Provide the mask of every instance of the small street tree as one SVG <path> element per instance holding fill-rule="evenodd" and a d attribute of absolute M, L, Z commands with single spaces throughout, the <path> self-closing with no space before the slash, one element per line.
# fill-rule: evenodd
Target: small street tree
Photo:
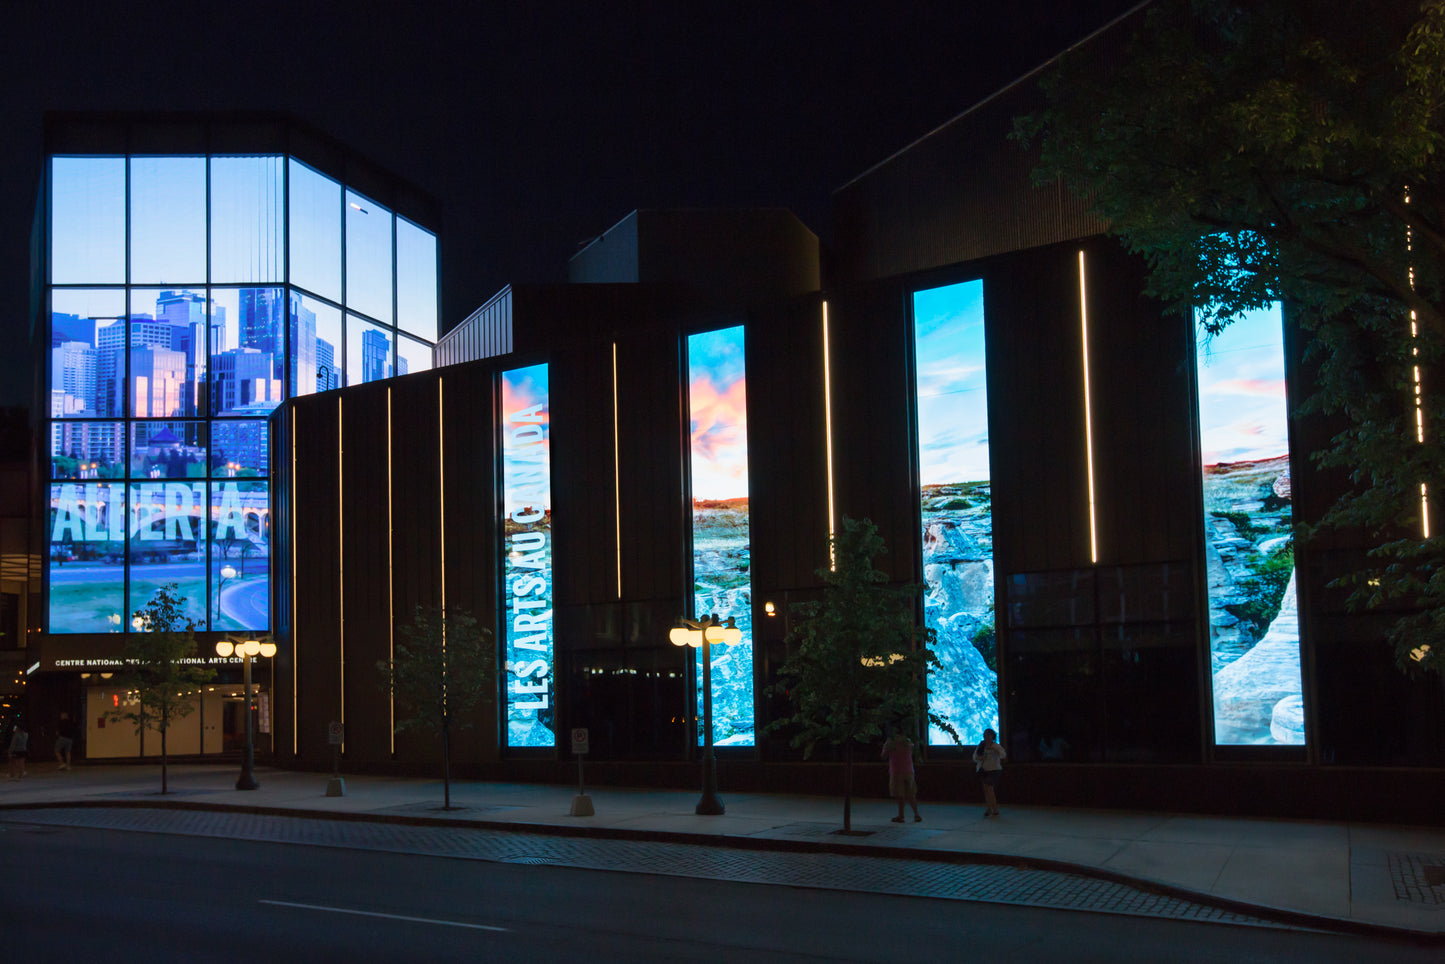
<path fill-rule="evenodd" d="M 916 733 L 924 719 L 958 738 L 950 723 L 927 708 L 927 672 L 939 662 L 929 646 L 934 632 L 918 624 L 920 585 L 889 586 L 886 574 L 874 567 L 873 560 L 887 549 L 872 521 L 847 519 L 832 541 L 835 568 L 817 570 L 824 583 L 822 601 L 797 604 L 792 611 L 799 620 L 789 636 L 789 652 L 773 690 L 789 697 L 793 713 L 768 725 L 770 731 L 796 727 L 790 743 L 809 757 L 820 742 L 842 747 L 844 760 L 843 834 L 851 834 L 851 804 L 855 747 L 876 741 L 891 723 Z"/>
<path fill-rule="evenodd" d="M 214 678 L 214 670 L 191 662 L 196 655 L 194 624 L 183 612 L 187 597 L 177 595 L 177 584 L 171 583 L 158 588 L 144 607 L 132 615 L 140 621 L 138 630 L 127 635 L 122 652 L 122 668 L 116 675 L 116 683 L 126 688 L 127 696 L 124 704 L 107 712 L 109 719 L 132 722 L 139 737 L 148 729 L 160 733 L 162 794 L 168 793 L 168 760 L 167 733 L 172 723 L 194 712 L 200 687 Z"/>
<path fill-rule="evenodd" d="M 479 704 L 489 703 L 494 696 L 495 662 L 490 630 L 478 626 L 475 618 L 460 608 L 417 607 L 411 623 L 402 628 L 403 640 L 396 645 L 393 659 L 378 661 L 377 666 L 399 709 L 395 730 L 417 729 L 440 736 L 443 759 L 444 809 L 450 810 L 450 742 L 452 730 L 468 728 L 472 723 L 470 711 Z"/>
<path fill-rule="evenodd" d="M 1126 52 L 1085 45 L 1063 56 L 1043 84 L 1048 106 L 1016 122 L 1016 135 L 1041 147 L 1036 182 L 1067 187 L 1109 223 L 1109 231 L 1150 264 L 1148 293 L 1197 318 L 1206 337 L 1251 311 L 1281 301 L 1302 330 L 1316 390 L 1305 406 L 1341 427 L 1329 445 L 1311 458 L 1352 482 L 1320 521 L 1322 527 L 1366 536 L 1369 558 L 1346 578 L 1353 606 L 1403 611 L 1392 632 L 1398 662 L 1408 669 L 1445 670 L 1445 539 L 1424 514 L 1445 489 L 1445 397 L 1431 376 L 1445 358 L 1445 0 L 1377 4 L 1325 3 L 1318 0 L 1157 0 L 1132 25 Z"/>

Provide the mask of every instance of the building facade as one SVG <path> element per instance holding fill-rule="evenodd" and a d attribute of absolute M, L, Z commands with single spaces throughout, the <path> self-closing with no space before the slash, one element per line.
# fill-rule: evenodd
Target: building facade
<path fill-rule="evenodd" d="M 349 759 L 378 769 L 419 764 L 434 751 L 391 735 L 369 675 L 416 604 L 465 607 L 495 632 L 501 663 L 493 706 L 479 711 L 461 752 L 475 773 L 566 780 L 569 729 L 589 729 L 594 767 L 616 781 L 685 785 L 697 776 L 701 666 L 666 640 L 678 616 L 732 616 L 744 642 L 713 654 L 712 694 L 723 787 L 834 790 L 839 774 L 827 759 L 804 762 L 771 722 L 786 714 L 774 685 L 797 602 L 817 598 L 830 535 L 845 517 L 872 519 L 891 547 L 884 565 L 893 581 L 924 586 L 919 618 L 937 635 L 930 701 L 971 744 L 987 726 L 1003 733 L 1016 799 L 1065 804 L 1433 819 L 1428 788 L 1442 762 L 1440 686 L 1401 675 L 1384 640 L 1389 616 L 1350 614 L 1329 584 L 1364 547 L 1294 536 L 1339 490 L 1308 458 L 1329 427 L 1297 415 L 1310 379 L 1287 305 L 1258 313 L 1211 342 L 1144 294 L 1144 267 L 1108 239 L 1082 203 L 1029 183 L 1030 159 L 1007 140 L 1011 118 L 1032 104 L 1023 86 L 969 112 L 836 193 L 837 245 L 815 291 L 779 266 L 813 264 L 808 244 L 752 212 L 635 212 L 573 258 L 571 286 L 507 289 L 443 338 L 436 372 L 342 395 L 336 407 L 298 398 L 273 416 L 277 440 L 298 452 L 335 451 L 336 465 L 298 463 L 276 493 L 291 522 L 277 536 L 298 553 L 277 588 L 293 643 L 294 761 L 321 766 L 323 720 L 346 716 Z M 972 792 L 967 749 L 931 730 L 923 780 L 942 796 Z M 516 439 L 544 442 L 546 495 L 513 496 Z M 321 552 L 344 558 L 339 571 L 320 566 Z"/>
<path fill-rule="evenodd" d="M 347 766 L 427 772 L 439 752 L 425 736 L 393 732 L 397 712 L 377 673 L 418 605 L 468 610 L 492 633 L 500 668 L 490 698 L 456 733 L 453 759 L 464 775 L 570 780 L 567 731 L 588 728 L 595 778 L 642 785 L 693 783 L 703 738 L 700 658 L 667 638 L 678 618 L 717 615 L 740 633 L 708 666 L 722 787 L 833 792 L 840 772 L 827 755 L 807 762 L 772 723 L 787 714 L 776 681 L 798 604 L 818 598 L 832 535 L 846 518 L 871 518 L 891 550 L 881 563 L 893 582 L 923 586 L 917 618 L 936 635 L 930 705 L 957 727 L 965 746 L 927 730 L 922 783 L 943 798 L 973 792 L 969 745 L 992 726 L 1010 751 L 1010 797 L 1022 802 L 1430 820 L 1445 750 L 1445 704 L 1438 684 L 1401 676 L 1384 641 L 1389 615 L 1348 613 L 1331 583 L 1366 546 L 1294 537 L 1340 490 L 1308 458 L 1332 428 L 1297 415 L 1310 375 L 1288 305 L 1261 312 L 1212 342 L 1144 295 L 1144 267 L 1110 240 L 1082 202 L 1029 181 L 1031 161 L 1006 135 L 1033 95 L 1020 85 L 965 114 L 836 192 L 837 244 L 822 258 L 816 237 L 786 211 L 636 211 L 573 257 L 570 285 L 509 287 L 437 340 L 434 239 L 400 202 L 286 148 L 245 158 L 261 175 L 236 173 L 223 150 L 166 155 L 211 198 L 194 232 L 207 256 L 181 273 L 152 268 L 167 232 L 134 212 L 156 157 L 130 146 L 106 158 L 56 145 L 49 181 L 50 499 L 44 669 L 114 647 L 104 621 L 133 610 L 159 577 L 184 576 L 196 617 L 214 631 L 272 631 L 279 645 L 266 690 L 264 747 L 279 764 L 330 766 L 329 724 L 343 722 Z M 281 204 L 244 215 L 215 201 L 236 182 Z M 115 195 L 124 198 L 99 215 L 73 198 Z"/>

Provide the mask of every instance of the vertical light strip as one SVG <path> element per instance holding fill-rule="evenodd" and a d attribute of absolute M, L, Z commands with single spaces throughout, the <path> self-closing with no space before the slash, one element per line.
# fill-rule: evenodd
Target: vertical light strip
<path fill-rule="evenodd" d="M 829 554 L 830 569 L 836 569 L 833 541 L 835 530 L 834 474 L 833 465 L 833 435 L 831 401 L 830 337 L 829 328 L 828 304 L 825 299 L 822 303 L 823 372 L 824 380 L 825 430 L 827 493 Z"/>
<path fill-rule="evenodd" d="M 1086 447 L 1089 522 L 1091 562 L 1098 563 L 1094 474 L 1092 446 L 1091 396 L 1089 370 L 1087 297 L 1085 253 L 1082 249 L 1078 253 L 1079 271 L 1080 310 Z"/>
<path fill-rule="evenodd" d="M 614 510 L 617 563 L 617 596 L 620 601 L 623 594 L 623 582 L 620 509 L 620 438 L 617 363 L 617 344 L 614 340 L 612 344 L 612 379 L 614 466 Z"/>
<path fill-rule="evenodd" d="M 445 491 L 444 406 L 443 378 L 438 375 L 438 477 L 439 499 L 440 599 L 442 618 L 442 665 L 446 667 L 446 635 L 447 621 L 446 598 L 446 548 L 445 543 L 446 521 Z M 447 700 L 446 675 L 444 675 L 442 694 L 442 711 L 446 714 Z"/>
<path fill-rule="evenodd" d="M 392 446 L 393 442 L 392 419 L 392 391 L 389 385 L 387 391 L 387 436 L 386 440 L 387 490 L 388 570 L 388 661 L 395 660 L 394 567 L 393 475 L 392 471 L 393 459 Z M 391 754 L 395 754 L 395 716 L 394 693 L 389 687 L 388 692 L 389 714 L 389 746 Z"/>
<path fill-rule="evenodd" d="M 292 654 L 291 658 L 292 672 L 292 717 L 293 757 L 299 755 L 299 687 L 298 662 L 299 647 L 298 640 L 296 579 L 297 569 L 296 507 L 297 464 L 296 451 L 296 406 L 291 407 L 291 424 L 290 443 L 291 467 L 289 491 L 291 505 L 289 522 L 291 533 L 290 543 L 291 555 L 291 618 Z"/>
<path fill-rule="evenodd" d="M 346 695 L 345 678 L 345 617 L 344 508 L 343 434 L 343 421 L 342 398 L 338 394 L 337 433 L 337 451 L 338 565 L 338 584 L 339 618 L 338 622 L 340 705 L 340 721 L 343 727 L 343 741 L 340 748 L 341 753 L 345 753 L 344 729 L 346 721 L 345 699 Z"/>

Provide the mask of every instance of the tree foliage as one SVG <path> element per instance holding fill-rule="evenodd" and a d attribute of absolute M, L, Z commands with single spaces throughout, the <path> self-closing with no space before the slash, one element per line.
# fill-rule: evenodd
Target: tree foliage
<path fill-rule="evenodd" d="M 917 622 L 920 585 L 890 586 L 885 573 L 874 567 L 874 559 L 887 550 L 872 521 L 845 519 L 832 544 L 835 568 L 817 570 L 825 585 L 821 601 L 796 604 L 791 610 L 797 622 L 788 639 L 789 651 L 773 690 L 789 697 L 793 713 L 769 724 L 768 730 L 793 729 L 791 743 L 810 757 L 819 742 L 844 747 L 845 763 L 844 830 L 850 832 L 853 748 L 879 740 L 888 725 L 899 722 L 914 733 L 925 720 L 957 737 L 949 722 L 928 709 L 926 675 L 939 661 L 929 646 L 935 634 Z"/>
<path fill-rule="evenodd" d="M 106 714 L 112 719 L 132 723 L 138 736 L 148 729 L 158 732 L 161 738 L 162 794 L 167 792 L 168 765 L 167 732 L 173 722 L 191 714 L 196 706 L 195 697 L 201 686 L 214 678 L 214 670 L 190 661 L 196 656 L 194 624 L 183 612 L 187 597 L 177 595 L 177 584 L 171 583 L 158 588 L 144 607 L 132 615 L 140 620 L 139 631 L 128 634 L 122 650 L 122 668 L 115 676 L 115 683 L 127 689 L 126 702 Z"/>
<path fill-rule="evenodd" d="M 481 703 L 489 703 L 494 696 L 495 662 L 490 631 L 477 625 L 477 620 L 462 608 L 417 607 L 411 622 L 402 628 L 393 659 L 378 661 L 377 666 L 399 710 L 394 730 L 418 729 L 441 737 L 444 773 L 444 807 L 450 810 L 450 741 L 452 731 L 472 726 L 471 710 Z"/>
<path fill-rule="evenodd" d="M 1328 447 L 1311 455 L 1320 467 L 1340 469 L 1350 488 L 1318 523 L 1323 527 L 1366 535 L 1369 562 L 1345 578 L 1352 606 L 1404 610 L 1392 633 L 1399 660 L 1407 668 L 1445 669 L 1437 640 L 1445 629 L 1445 545 L 1438 536 L 1423 538 L 1422 491 L 1438 506 L 1445 497 L 1445 396 L 1432 388 L 1431 374 L 1445 354 L 1445 36 L 1445 1 L 1378 4 L 1293 0 L 1157 0 L 1134 24 L 1126 53 L 1088 45 L 1063 57 L 1044 83 L 1048 107 L 1016 122 L 1016 136 L 1040 145 L 1039 183 L 1063 183 L 1109 222 L 1109 231 L 1150 264 L 1149 294 L 1197 318 L 1205 338 L 1252 310 L 1280 301 L 1303 330 L 1316 389 L 1304 408 L 1342 427 Z"/>

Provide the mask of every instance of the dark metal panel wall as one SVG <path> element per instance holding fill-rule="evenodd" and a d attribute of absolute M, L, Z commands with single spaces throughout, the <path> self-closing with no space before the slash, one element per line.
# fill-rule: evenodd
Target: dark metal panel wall
<path fill-rule="evenodd" d="M 1329 584 L 1366 563 L 1366 551 L 1379 541 L 1360 529 L 1321 529 L 1306 537 L 1296 533 L 1296 575 L 1305 678 L 1305 701 L 1317 759 L 1324 764 L 1371 766 L 1438 766 L 1445 761 L 1445 692 L 1436 678 L 1408 676 L 1398 668 L 1388 636 L 1392 623 L 1406 611 L 1397 601 L 1376 612 L 1351 611 L 1347 599 L 1350 589 Z M 1297 524 L 1317 522 L 1338 497 L 1352 491 L 1346 470 L 1318 468 L 1309 455 L 1325 449 L 1348 424 L 1343 416 L 1301 411 L 1306 400 L 1319 390 L 1317 360 L 1306 356 L 1307 338 L 1297 313 L 1285 309 L 1286 363 L 1289 379 L 1292 502 Z M 1390 533 L 1393 538 L 1411 538 L 1418 530 L 1411 528 Z"/>
<path fill-rule="evenodd" d="M 991 265 L 984 275 L 990 414 L 990 439 L 995 559 L 999 574 L 1090 565 L 1087 464 L 1083 410 L 1082 342 L 1080 337 L 1076 264 L 1072 249 L 1057 247 L 1022 254 Z"/>
<path fill-rule="evenodd" d="M 1058 184 L 1036 187 L 1029 181 L 1034 157 L 1010 137 L 1013 118 L 1037 105 L 1032 83 L 1019 85 L 960 117 L 836 192 L 837 256 L 830 284 L 853 283 L 956 264 L 1102 233 L 1105 225 Z"/>
<path fill-rule="evenodd" d="M 649 331 L 618 337 L 618 380 L 621 547 L 624 597 L 630 600 L 675 600 L 681 606 L 687 589 L 684 577 L 689 541 L 685 524 L 690 515 L 683 503 L 683 464 L 682 383 L 679 338 L 677 332 Z"/>
<path fill-rule="evenodd" d="M 439 381 L 450 389 L 456 381 L 445 371 L 422 377 L 391 381 L 390 416 L 392 475 L 391 493 L 392 557 L 391 588 L 394 598 L 394 611 L 398 625 L 409 623 L 417 606 L 437 606 L 441 604 L 441 490 L 444 453 L 449 463 L 456 459 L 456 451 L 443 451 L 439 411 Z M 450 476 L 456 467 L 448 463 L 446 470 Z M 482 444 L 489 442 L 482 426 Z"/>
<path fill-rule="evenodd" d="M 319 766 L 328 760 L 327 722 L 341 719 L 340 651 L 338 629 L 340 622 L 340 571 L 338 563 L 338 538 L 341 511 L 338 499 L 339 429 L 338 398 L 328 395 L 294 405 L 298 471 L 294 480 L 296 504 L 295 544 L 292 548 L 295 564 L 292 577 L 298 602 L 294 638 L 298 691 L 300 695 L 297 739 L 301 758 Z"/>
<path fill-rule="evenodd" d="M 554 582 L 555 599 L 568 605 L 613 602 L 619 598 L 616 511 L 617 478 L 614 457 L 613 404 L 614 400 L 612 342 L 598 341 L 584 347 L 557 352 L 552 355 L 551 385 Z"/>
<path fill-rule="evenodd" d="M 1110 242 L 1096 240 L 1084 247 L 1087 276 L 1090 372 L 1097 526 L 1101 564 L 1130 564 L 1168 560 L 1192 562 L 1199 550 L 1199 484 L 1192 418 L 1192 348 L 1188 318 L 1165 312 L 1161 304 L 1143 296 L 1144 265 Z"/>
<path fill-rule="evenodd" d="M 829 297 L 836 523 L 840 529 L 845 517 L 872 519 L 890 550 L 876 563 L 896 581 L 915 581 L 919 578 L 917 559 L 917 503 L 911 439 L 906 330 L 905 292 L 901 282 L 893 281 L 839 293 Z"/>
<path fill-rule="evenodd" d="M 390 380 L 391 486 L 391 572 L 377 572 L 372 590 L 378 594 L 390 592 L 395 622 L 393 643 L 403 643 L 402 627 L 409 625 L 418 606 L 429 607 L 441 605 L 441 503 L 442 439 L 438 415 L 439 403 L 438 382 L 447 372 L 433 372 L 423 376 Z M 431 735 L 413 729 L 396 734 L 394 745 L 398 760 L 411 760 L 434 752 Z M 378 688 L 373 704 L 375 715 L 390 719 L 394 709 L 387 694 Z M 406 716 L 406 707 L 400 707 L 400 719 Z"/>
<path fill-rule="evenodd" d="M 440 502 L 445 499 L 445 584 L 447 608 L 462 607 L 478 620 L 478 625 L 496 633 L 497 564 L 499 548 L 494 447 L 495 405 L 494 377 L 491 367 L 472 365 L 439 373 L 441 418 L 435 418 L 435 407 L 419 398 L 415 406 L 418 413 L 431 412 L 430 428 L 414 424 L 415 435 L 409 444 L 408 471 L 419 471 L 425 480 L 407 495 L 415 504 L 418 541 L 409 548 L 408 564 L 416 568 L 408 577 L 418 602 L 436 601 L 436 583 L 442 575 L 437 523 L 428 526 L 423 519 L 440 519 Z M 479 704 L 453 735 L 455 760 L 464 762 L 497 760 L 497 704 Z M 445 461 L 439 476 L 426 471 L 440 449 Z M 439 397 L 434 383 L 418 389 L 432 399 Z"/>
<path fill-rule="evenodd" d="M 821 301 L 810 298 L 752 314 L 747 334 L 749 489 L 754 626 L 761 625 L 762 603 L 770 592 L 816 587 L 821 583 L 814 570 L 827 565 L 828 488 Z"/>
<path fill-rule="evenodd" d="M 389 758 L 389 714 L 376 711 L 382 696 L 377 661 L 389 658 L 391 623 L 389 532 L 387 522 L 387 384 L 377 382 L 345 393 L 342 397 L 342 516 L 341 520 L 342 636 L 341 656 L 348 758 L 373 762 Z"/>

